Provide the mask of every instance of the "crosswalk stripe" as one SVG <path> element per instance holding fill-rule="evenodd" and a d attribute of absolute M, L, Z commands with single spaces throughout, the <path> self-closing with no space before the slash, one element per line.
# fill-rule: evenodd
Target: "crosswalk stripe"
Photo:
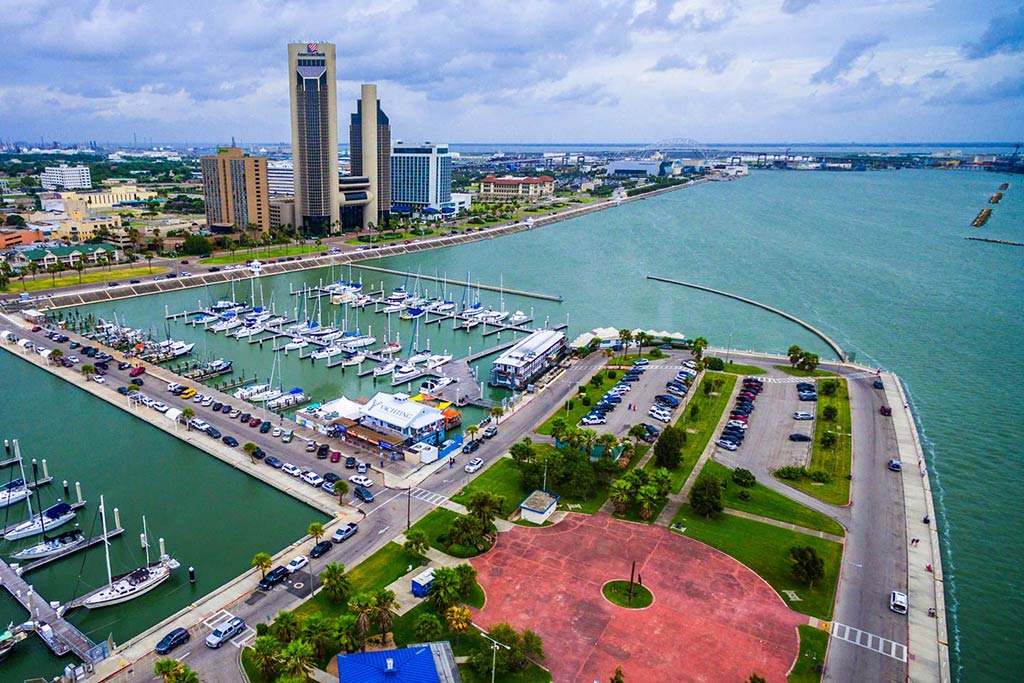
<path fill-rule="evenodd" d="M 836 622 L 832 622 L 831 633 L 833 637 L 895 659 L 902 662 L 907 662 L 907 649 L 905 645 L 896 642 L 868 632 Z"/>

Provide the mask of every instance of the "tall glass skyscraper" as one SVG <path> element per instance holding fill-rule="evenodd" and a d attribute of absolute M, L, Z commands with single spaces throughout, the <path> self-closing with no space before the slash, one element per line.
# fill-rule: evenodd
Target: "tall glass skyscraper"
<path fill-rule="evenodd" d="M 318 235 L 330 234 L 339 224 L 338 147 L 338 121 L 336 83 L 336 52 L 334 43 L 312 43 L 288 44 L 292 142 L 296 220 L 307 233 Z"/>

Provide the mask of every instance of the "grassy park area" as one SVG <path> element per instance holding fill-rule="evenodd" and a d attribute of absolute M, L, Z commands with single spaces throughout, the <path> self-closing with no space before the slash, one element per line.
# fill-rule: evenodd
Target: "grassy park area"
<path fill-rule="evenodd" d="M 826 483 L 818 483 L 807 477 L 794 480 L 783 480 L 788 484 L 825 502 L 837 505 L 846 505 L 850 498 L 850 476 L 852 469 L 851 418 L 849 402 L 848 387 L 845 379 L 835 378 L 838 385 L 834 395 L 827 397 L 822 391 L 819 383 L 817 415 L 810 465 L 807 469 L 811 472 L 820 471 L 830 474 L 830 480 Z M 824 434 L 830 431 L 837 435 L 836 446 L 827 448 L 822 445 L 821 441 Z M 828 406 L 835 407 L 838 415 L 835 422 L 828 422 L 821 417 Z"/>
<path fill-rule="evenodd" d="M 522 501 L 530 492 L 525 490 L 516 462 L 510 458 L 500 458 L 498 461 L 466 484 L 458 494 L 452 496 L 451 500 L 467 506 L 473 493 L 477 491 L 487 491 L 504 498 L 504 502 L 502 506 L 502 516 L 506 518 L 511 515 Z"/>
<path fill-rule="evenodd" d="M 800 369 L 787 365 L 775 365 L 774 368 L 792 376 L 799 377 L 830 377 L 836 374 L 822 369 L 817 369 L 810 371 Z"/>
<path fill-rule="evenodd" d="M 256 248 L 239 250 L 234 253 L 220 254 L 201 260 L 201 264 L 208 265 L 229 264 L 246 262 L 254 259 L 265 260 L 305 254 L 316 253 L 327 250 L 328 247 L 312 245 L 294 245 L 269 248 Z"/>
<path fill-rule="evenodd" d="M 90 284 L 110 282 L 117 282 L 121 284 L 128 284 L 129 279 L 141 279 L 153 275 L 165 274 L 169 269 L 165 267 L 153 267 L 143 266 L 131 268 L 116 268 L 108 271 L 96 269 L 83 271 L 80 275 L 77 271 L 67 270 L 55 277 L 51 277 L 49 273 L 37 273 L 34 277 L 28 277 L 23 281 L 18 278 L 12 278 L 4 291 L 12 292 L 33 291 L 84 284 Z"/>
<path fill-rule="evenodd" d="M 800 646 L 798 658 L 787 678 L 788 683 L 817 683 L 821 681 L 822 675 L 817 669 L 818 665 L 823 665 L 827 648 L 829 636 L 827 631 L 808 625 L 799 625 L 798 629 Z"/>
<path fill-rule="evenodd" d="M 758 375 L 765 374 L 766 370 L 758 366 L 741 364 L 731 362 L 725 363 L 724 372 L 732 374 L 742 375 L 746 376 L 751 375 Z"/>

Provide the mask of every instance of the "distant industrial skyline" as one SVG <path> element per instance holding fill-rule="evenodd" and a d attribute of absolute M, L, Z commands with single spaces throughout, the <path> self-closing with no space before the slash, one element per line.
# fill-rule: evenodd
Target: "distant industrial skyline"
<path fill-rule="evenodd" d="M 525 143 L 655 140 L 671 137 L 763 143 L 904 143 L 921 141 L 1016 140 L 1024 137 L 1024 7 L 1017 1 L 959 2 L 946 0 L 680 0 L 611 0 L 595 12 L 590 0 L 515 3 L 373 3 L 356 6 L 238 4 L 214 0 L 120 5 L 113 0 L 73 3 L 55 15 L 49 3 L 26 0 L 5 9 L 0 18 L 9 66 L 0 77 L 0 139 L 32 141 L 192 141 L 289 140 L 288 70 L 280 56 L 286 43 L 313 38 L 337 44 L 339 114 L 346 117 L 362 83 L 375 81 L 392 121 L 394 139 Z"/>

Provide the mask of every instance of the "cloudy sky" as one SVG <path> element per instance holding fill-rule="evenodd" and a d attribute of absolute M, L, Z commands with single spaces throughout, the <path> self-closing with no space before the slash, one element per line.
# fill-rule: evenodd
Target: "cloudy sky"
<path fill-rule="evenodd" d="M 376 82 L 396 139 L 462 142 L 642 142 L 678 136 L 706 141 L 797 142 L 1015 141 L 1024 137 L 1024 4 L 1019 0 L 516 0 L 365 0 L 358 2 L 250 0 L 68 1 L 56 12 L 53 0 L 10 0 L 0 13 L 5 68 L 0 71 L 0 140 L 130 141 L 133 134 L 156 141 L 288 141 L 287 42 L 335 42 L 338 50 L 339 109 L 346 124 L 361 82 Z"/>

